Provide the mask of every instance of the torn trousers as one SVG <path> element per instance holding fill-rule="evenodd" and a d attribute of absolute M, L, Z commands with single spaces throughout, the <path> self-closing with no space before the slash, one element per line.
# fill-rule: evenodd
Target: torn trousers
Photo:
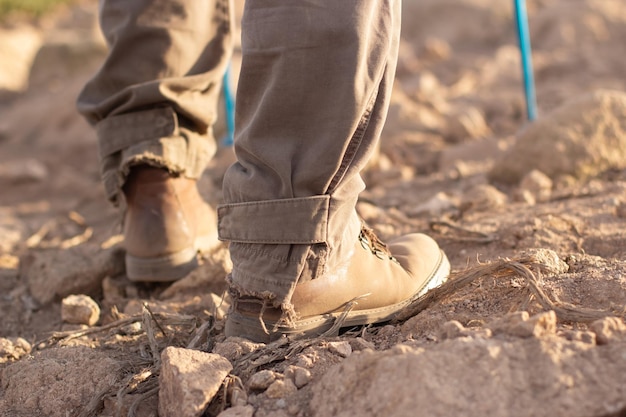
<path fill-rule="evenodd" d="M 289 311 L 291 294 L 297 283 L 335 272 L 350 254 L 361 227 L 355 208 L 359 193 L 365 188 L 360 173 L 376 147 L 386 116 L 396 66 L 400 27 L 400 1 L 396 0 L 246 0 L 242 24 L 242 65 L 236 101 L 235 150 L 238 161 L 226 171 L 223 186 L 224 204 L 217 209 L 219 238 L 229 241 L 233 270 L 229 279 L 232 288 L 239 293 L 260 296 Z M 109 54 L 100 70 L 85 86 L 78 99 L 78 110 L 96 127 L 104 185 L 109 200 L 118 203 L 122 186 L 131 165 L 147 163 L 193 179 L 199 177 L 217 147 L 212 134 L 223 75 L 231 55 L 233 40 L 233 14 L 230 0 L 101 0 L 100 5 L 101 27 L 109 46 Z"/>

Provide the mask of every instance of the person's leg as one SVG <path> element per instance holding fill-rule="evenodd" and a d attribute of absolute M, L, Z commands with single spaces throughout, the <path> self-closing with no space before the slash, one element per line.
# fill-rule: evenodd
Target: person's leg
<path fill-rule="evenodd" d="M 306 330 L 302 318 L 313 318 L 312 332 L 324 330 L 333 322 L 316 316 L 343 308 L 353 299 L 370 294 L 360 301 L 360 308 L 371 309 L 365 315 L 368 322 L 389 318 L 383 314 L 372 317 L 372 309 L 383 309 L 391 314 L 429 285 L 442 280 L 447 273 L 447 261 L 434 241 L 420 234 L 396 243 L 396 258 L 362 226 L 355 210 L 358 194 L 365 188 L 360 173 L 376 146 L 386 116 L 397 59 L 400 24 L 400 1 L 322 0 L 311 2 L 285 2 L 281 0 L 247 1 L 242 24 L 243 60 L 238 92 L 235 149 L 238 161 L 227 171 L 224 181 L 224 205 L 218 208 L 220 238 L 229 241 L 234 268 L 229 278 L 235 304 L 227 320 L 227 335 L 241 334 L 256 340 L 264 340 L 265 324 L 273 323 L 279 334 Z"/>
<path fill-rule="evenodd" d="M 210 235 L 215 233 L 215 213 L 201 200 L 194 183 L 201 174 L 216 148 L 212 133 L 223 76 L 232 51 L 232 10 L 229 0 L 102 0 L 100 7 L 101 27 L 111 49 L 103 66 L 82 91 L 78 100 L 78 109 L 97 129 L 103 179 L 107 197 L 115 204 L 127 205 L 125 217 L 125 236 L 127 252 L 127 273 L 132 280 L 173 280 L 185 275 L 195 264 L 195 250 L 211 241 Z"/>

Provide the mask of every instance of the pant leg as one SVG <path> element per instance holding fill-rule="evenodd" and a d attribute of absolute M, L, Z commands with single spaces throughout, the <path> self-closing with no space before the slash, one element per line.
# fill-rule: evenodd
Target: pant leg
<path fill-rule="evenodd" d="M 216 148 L 212 135 L 212 126 L 216 119 L 221 82 L 232 51 L 232 8 L 229 0 L 100 0 L 100 24 L 109 46 L 109 53 L 101 69 L 85 86 L 78 99 L 78 109 L 97 129 L 103 178 L 107 195 L 114 202 L 118 201 L 120 188 L 131 164 L 143 163 L 166 168 L 172 172 L 194 178 L 199 176 Z"/>
<path fill-rule="evenodd" d="M 397 58 L 400 26 L 400 0 L 317 0 L 290 2 L 282 0 L 247 0 L 242 25 L 242 47 L 243 59 L 237 97 L 235 149 L 238 161 L 227 171 L 224 181 L 224 205 L 218 208 L 220 238 L 231 242 L 230 249 L 234 267 L 230 280 L 233 288 L 241 293 L 269 299 L 289 313 L 291 309 L 290 298 L 297 282 L 341 270 L 349 258 L 361 226 L 355 210 L 358 195 L 365 187 L 359 174 L 374 150 L 386 117 Z"/>

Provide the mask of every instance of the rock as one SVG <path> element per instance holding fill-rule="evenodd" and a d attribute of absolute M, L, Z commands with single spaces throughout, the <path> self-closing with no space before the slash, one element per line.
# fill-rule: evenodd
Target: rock
<path fill-rule="evenodd" d="M 122 378 L 120 362 L 108 357 L 105 353 L 83 346 L 70 346 L 47 349 L 37 353 L 32 357 L 18 361 L 6 367 L 2 372 L 1 387 L 3 398 L 10 407 L 9 413 L 2 415 L 19 416 L 56 416 L 79 415 L 94 396 L 109 389 L 117 392 L 117 385 Z"/>
<path fill-rule="evenodd" d="M 348 341 L 341 341 L 337 342 L 328 342 L 328 348 L 331 353 L 338 355 L 344 358 L 346 358 L 352 354 L 352 347 Z"/>
<path fill-rule="evenodd" d="M 49 174 L 48 169 L 38 160 L 30 158 L 16 161 L 11 161 L 0 164 L 0 182 L 6 182 L 10 184 L 19 184 L 29 182 L 37 182 L 45 180 Z"/>
<path fill-rule="evenodd" d="M 0 67 L 0 90 L 5 90 L 17 92 L 26 90 L 28 86 L 28 81 L 32 63 L 38 50 L 42 43 L 42 36 L 39 30 L 25 25 L 12 29 L 0 29 L 0 54 L 3 58 L 3 63 Z"/>
<path fill-rule="evenodd" d="M 265 392 L 268 397 L 275 399 L 284 398 L 298 391 L 295 384 L 289 379 L 284 379 L 282 380 L 276 380 L 269 386 Z"/>
<path fill-rule="evenodd" d="M 19 337 L 17 338 L 0 338 L 0 364 L 19 359 L 31 352 L 31 345 L 24 339 Z"/>
<path fill-rule="evenodd" d="M 367 349 L 375 350 L 376 349 L 374 344 L 366 340 L 361 337 L 356 337 L 358 338 L 350 339 L 349 341 L 353 351 L 359 351 Z"/>
<path fill-rule="evenodd" d="M 590 178 L 608 169 L 626 169 L 626 92 L 600 90 L 591 94 L 585 95 L 567 103 L 533 123 L 518 134 L 516 142 L 509 150 L 495 165 L 489 174 L 492 180 L 515 185 L 532 170 L 539 170 L 553 180 L 561 176 L 570 175 L 578 179 Z"/>
<path fill-rule="evenodd" d="M 439 192 L 429 200 L 415 207 L 409 208 L 406 213 L 411 216 L 425 215 L 440 216 L 443 212 L 457 208 L 457 203 L 444 192 Z"/>
<path fill-rule="evenodd" d="M 85 324 L 91 326 L 95 324 L 99 320 L 100 314 L 100 309 L 97 303 L 91 298 L 85 295 L 70 295 L 62 300 L 61 311 L 62 320 L 67 323 L 74 324 Z"/>
<path fill-rule="evenodd" d="M 162 351 L 161 358 L 161 372 L 159 378 L 159 416 L 164 417 L 199 417 L 218 391 L 232 367 L 229 361 L 219 355 L 188 349 L 172 347 L 171 346 Z"/>
<path fill-rule="evenodd" d="M 519 253 L 519 257 L 523 259 L 526 258 L 538 265 L 539 265 L 543 273 L 551 275 L 563 274 L 568 272 L 570 268 L 568 264 L 561 259 L 555 251 L 548 249 L 540 248 L 538 249 L 529 249 Z"/>
<path fill-rule="evenodd" d="M 458 415 L 467 415 L 489 417 L 530 415 L 541 417 L 561 416 L 578 417 L 609 415 L 623 409 L 626 396 L 626 362 L 623 358 L 626 342 L 611 344 L 602 349 L 583 343 L 566 341 L 555 336 L 540 339 L 534 338 L 505 340 L 501 339 L 459 338 L 416 349 L 391 350 L 382 352 L 363 351 L 350 357 L 328 370 L 312 388 L 313 394 L 309 407 L 314 417 L 375 417 L 379 416 L 410 417 L 417 415 L 440 417 Z"/>
<path fill-rule="evenodd" d="M 556 314 L 552 311 L 537 314 L 530 317 L 527 311 L 521 311 L 508 314 L 502 318 L 491 323 L 487 326 L 493 331 L 493 335 L 502 334 L 506 334 L 512 336 L 523 338 L 535 337 L 537 338 L 556 333 Z"/>
<path fill-rule="evenodd" d="M 535 169 L 531 171 L 523 177 L 520 183 L 520 192 L 522 193 L 527 192 L 531 194 L 535 201 L 547 201 L 550 197 L 553 185 L 553 181 L 541 171 Z"/>
<path fill-rule="evenodd" d="M 589 326 L 591 331 L 596 334 L 596 340 L 597 344 L 602 345 L 608 344 L 612 342 L 626 337 L 626 326 L 620 318 L 616 317 L 605 317 L 605 318 L 595 321 Z"/>
<path fill-rule="evenodd" d="M 508 197 L 491 185 L 487 184 L 479 184 L 472 187 L 464 193 L 460 207 L 462 211 L 477 211 L 475 212 L 495 210 L 503 207 L 507 203 Z"/>
<path fill-rule="evenodd" d="M 53 249 L 41 251 L 32 251 L 20 259 L 20 278 L 27 282 L 32 295 L 40 304 L 45 304 L 53 300 L 57 297 L 64 297 L 71 294 L 80 294 L 95 295 L 101 291 L 102 282 L 105 277 L 119 274 L 124 271 L 123 252 L 118 248 L 106 250 L 81 245 L 68 249 Z"/>
<path fill-rule="evenodd" d="M 444 135 L 447 140 L 454 143 L 490 136 L 491 132 L 487 126 L 483 114 L 477 108 L 469 107 L 448 115 L 445 119 L 445 123 L 446 129 Z"/>
<path fill-rule="evenodd" d="M 467 329 L 459 322 L 455 320 L 451 320 L 443 324 L 440 335 L 440 340 L 450 339 L 454 339 L 454 338 L 467 336 Z"/>
<path fill-rule="evenodd" d="M 255 411 L 254 407 L 250 405 L 243 406 L 235 406 L 227 409 L 221 412 L 217 417 L 253 417 L 254 411 Z"/>
<path fill-rule="evenodd" d="M 224 341 L 216 344 L 213 349 L 213 353 L 219 354 L 232 362 L 236 361 L 244 355 L 252 352 L 265 345 L 260 343 L 255 343 L 244 338 L 234 337 L 229 337 Z"/>
<path fill-rule="evenodd" d="M 307 369 L 301 367 L 295 366 L 288 366 L 284 373 L 285 378 L 291 379 L 298 389 L 302 387 L 310 382 L 312 377 L 311 372 Z"/>
<path fill-rule="evenodd" d="M 444 40 L 434 37 L 428 37 L 423 44 L 422 49 L 420 56 L 423 58 L 431 60 L 445 60 L 449 58 L 451 53 L 451 47 L 449 43 Z"/>
<path fill-rule="evenodd" d="M 262 370 L 252 375 L 248 381 L 248 385 L 250 389 L 258 391 L 263 391 L 267 389 L 272 383 L 276 381 L 277 376 L 273 371 L 267 370 Z"/>

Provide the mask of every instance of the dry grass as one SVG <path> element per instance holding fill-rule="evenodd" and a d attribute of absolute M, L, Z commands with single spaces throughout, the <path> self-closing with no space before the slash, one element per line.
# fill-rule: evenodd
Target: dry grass
<path fill-rule="evenodd" d="M 49 12 L 60 5 L 74 2 L 77 0 L 0 0 L 0 19 L 4 20 L 16 14 L 32 17 L 39 17 Z"/>

